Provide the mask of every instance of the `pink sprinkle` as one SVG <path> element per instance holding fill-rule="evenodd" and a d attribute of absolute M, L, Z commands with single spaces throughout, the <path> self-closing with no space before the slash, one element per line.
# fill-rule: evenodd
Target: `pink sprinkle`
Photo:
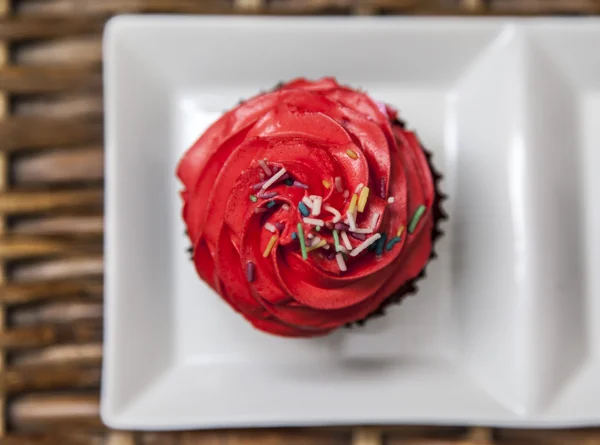
<path fill-rule="evenodd" d="M 275 225 L 275 227 L 282 233 L 285 228 L 285 224 L 281 223 L 282 222 L 277 222 Z"/>
<path fill-rule="evenodd" d="M 259 160 L 258 162 L 261 167 L 267 176 L 272 176 L 273 173 L 267 164 L 264 160 Z"/>
<path fill-rule="evenodd" d="M 352 232 L 350 232 L 350 236 L 358 240 L 364 241 L 366 239 L 366 235 L 365 234 L 361 234 Z"/>
<path fill-rule="evenodd" d="M 252 188 L 253 190 L 257 190 L 261 188 L 262 186 L 266 181 L 262 181 L 258 183 L 253 185 Z"/>
<path fill-rule="evenodd" d="M 350 194 L 349 190 L 345 190 L 343 194 L 344 199 L 345 198 L 348 198 Z"/>
<path fill-rule="evenodd" d="M 247 263 L 246 272 L 248 282 L 253 282 L 255 278 L 255 267 L 254 263 L 250 262 Z"/>
<path fill-rule="evenodd" d="M 282 209 L 286 211 L 289 211 L 290 207 L 289 204 L 285 203 L 282 205 Z"/>
<path fill-rule="evenodd" d="M 334 226 L 335 229 L 341 231 L 346 231 L 350 228 L 347 224 L 341 223 L 336 223 Z"/>
<path fill-rule="evenodd" d="M 298 181 L 294 181 L 293 184 L 293 186 L 305 189 L 308 189 L 308 186 L 305 184 L 301 183 Z"/>
<path fill-rule="evenodd" d="M 343 192 L 342 185 L 341 177 L 337 176 L 339 177 L 335 177 L 334 183 L 335 183 L 336 190 L 340 193 L 342 193 Z"/>
<path fill-rule="evenodd" d="M 274 197 L 278 195 L 278 193 L 276 192 L 269 192 L 265 193 L 259 193 L 257 196 L 258 198 L 263 199 L 269 199 Z"/>
<path fill-rule="evenodd" d="M 262 181 L 263 180 L 265 179 L 265 175 L 264 172 L 260 171 L 262 172 L 259 172 L 259 177 Z"/>
<path fill-rule="evenodd" d="M 383 199 L 385 199 L 386 195 L 386 190 L 385 192 L 386 187 L 385 178 L 381 178 L 380 181 L 380 197 Z"/>
<path fill-rule="evenodd" d="M 263 207 L 257 207 L 254 209 L 254 213 L 258 214 L 263 213 L 267 211 L 267 208 Z"/>

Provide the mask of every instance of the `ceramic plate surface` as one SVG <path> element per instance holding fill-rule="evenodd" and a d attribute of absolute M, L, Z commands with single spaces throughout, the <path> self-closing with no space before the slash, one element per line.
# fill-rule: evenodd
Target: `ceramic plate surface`
<path fill-rule="evenodd" d="M 600 175 L 600 21 L 593 19 L 453 19 L 144 17 L 126 16 L 110 21 L 105 36 L 106 135 L 106 303 L 102 417 L 114 428 L 163 429 L 293 425 L 410 423 L 554 426 L 600 424 Z M 240 100 L 297 76 L 336 76 L 341 82 L 366 89 L 376 99 L 393 104 L 434 154 L 434 162 L 445 175 L 441 188 L 451 196 L 445 207 L 451 216 L 419 293 L 361 329 L 342 330 L 326 338 L 303 340 L 281 339 L 256 331 L 198 280 L 187 253 L 174 166 L 184 151 L 208 125 Z"/>

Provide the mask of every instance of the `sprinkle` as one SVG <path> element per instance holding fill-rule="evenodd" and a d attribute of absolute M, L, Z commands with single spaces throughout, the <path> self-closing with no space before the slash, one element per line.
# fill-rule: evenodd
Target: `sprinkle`
<path fill-rule="evenodd" d="M 397 232 L 396 236 L 400 237 L 403 232 L 405 227 L 404 226 L 403 224 L 402 226 L 400 226 Z"/>
<path fill-rule="evenodd" d="M 357 194 L 353 194 L 348 210 L 348 213 L 354 213 L 355 208 L 358 200 L 358 196 Z"/>
<path fill-rule="evenodd" d="M 254 263 L 250 262 L 248 262 L 246 268 L 246 274 L 248 282 L 253 282 L 255 278 L 255 267 Z"/>
<path fill-rule="evenodd" d="M 373 228 L 356 228 L 354 229 L 350 229 L 350 231 L 359 234 L 369 234 L 374 232 Z"/>
<path fill-rule="evenodd" d="M 346 254 L 347 256 L 349 252 L 348 251 L 344 246 L 340 245 L 339 248 L 339 250 L 340 252 Z"/>
<path fill-rule="evenodd" d="M 426 209 L 425 205 L 420 205 L 413 216 L 408 228 L 408 233 L 413 233 Z"/>
<path fill-rule="evenodd" d="M 331 183 L 327 180 L 323 179 L 325 180 L 322 180 L 322 183 L 325 188 L 329 189 L 331 187 Z"/>
<path fill-rule="evenodd" d="M 334 216 L 333 220 L 332 221 L 333 223 L 337 223 L 342 219 L 342 215 L 341 214 L 338 210 L 333 207 L 329 205 L 322 206 L 324 210 L 333 214 Z"/>
<path fill-rule="evenodd" d="M 310 213 L 307 207 L 303 202 L 299 202 L 298 204 L 298 208 L 300 212 L 304 217 L 309 216 Z"/>
<path fill-rule="evenodd" d="M 325 223 L 325 227 L 330 230 L 333 230 L 334 226 L 334 224 L 332 222 L 328 221 Z"/>
<path fill-rule="evenodd" d="M 263 227 L 267 230 L 273 233 L 276 231 L 276 227 L 272 224 L 268 222 L 266 223 L 265 223 Z"/>
<path fill-rule="evenodd" d="M 319 195 L 309 195 L 309 197 L 312 201 L 317 200 L 315 199 L 322 197 Z"/>
<path fill-rule="evenodd" d="M 346 224 L 342 223 L 338 223 L 333 227 L 337 230 L 349 230 L 350 227 Z"/>
<path fill-rule="evenodd" d="M 302 198 L 302 202 L 310 209 L 312 209 L 314 205 L 313 201 L 308 197 L 306 196 Z"/>
<path fill-rule="evenodd" d="M 304 217 L 303 220 L 306 224 L 310 224 L 316 226 L 322 226 L 325 224 L 323 220 L 318 219 L 314 218 Z"/>
<path fill-rule="evenodd" d="M 341 237 L 345 247 L 350 251 L 352 250 L 352 245 L 346 232 L 344 231 L 341 232 Z"/>
<path fill-rule="evenodd" d="M 363 241 L 366 239 L 366 235 L 361 233 L 358 233 L 350 232 L 350 236 L 358 240 Z"/>
<path fill-rule="evenodd" d="M 297 234 L 296 232 L 292 232 L 291 236 L 293 240 L 297 239 Z"/>
<path fill-rule="evenodd" d="M 339 177 L 335 177 L 334 181 L 336 189 L 339 193 L 341 193 L 343 192 L 342 185 L 341 177 L 337 176 Z"/>
<path fill-rule="evenodd" d="M 328 244 L 327 244 L 324 246 L 322 247 L 326 250 L 329 250 L 330 249 L 330 245 Z"/>
<path fill-rule="evenodd" d="M 254 213 L 258 214 L 263 213 L 267 211 L 267 209 L 263 207 L 257 207 L 254 209 Z"/>
<path fill-rule="evenodd" d="M 291 178 L 289 178 L 284 181 L 284 183 L 288 186 L 292 186 L 294 182 Z"/>
<path fill-rule="evenodd" d="M 364 250 L 381 238 L 381 234 L 377 233 L 372 236 L 360 244 L 360 245 L 353 249 L 350 255 L 354 257 L 361 253 Z"/>
<path fill-rule="evenodd" d="M 386 195 L 386 187 L 385 178 L 381 178 L 380 181 L 380 198 L 385 199 Z"/>
<path fill-rule="evenodd" d="M 294 181 L 293 184 L 293 186 L 305 189 L 308 189 L 308 185 L 302 183 L 298 181 Z"/>
<path fill-rule="evenodd" d="M 302 258 L 307 261 L 307 252 L 303 228 L 302 223 L 298 223 L 297 225 L 298 233 L 298 237 L 300 241 L 300 245 L 302 254 Z"/>
<path fill-rule="evenodd" d="M 395 199 L 394 197 L 389 197 L 387 202 L 389 203 L 387 204 L 391 204 L 394 203 Z"/>
<path fill-rule="evenodd" d="M 274 227 L 282 233 L 285 228 L 285 224 L 281 223 L 282 222 L 278 222 L 273 226 L 276 226 Z"/>
<path fill-rule="evenodd" d="M 359 183 L 356 188 L 354 192 L 355 194 L 359 194 L 363 188 L 364 186 L 364 184 L 363 183 Z"/>
<path fill-rule="evenodd" d="M 322 240 L 318 243 L 316 244 L 307 249 L 307 252 L 311 252 L 312 251 L 320 248 L 325 246 L 328 243 L 324 240 Z"/>
<path fill-rule="evenodd" d="M 348 198 L 350 194 L 349 190 L 345 190 L 343 194 L 343 197 L 347 199 Z"/>
<path fill-rule="evenodd" d="M 269 201 L 271 202 L 267 203 L 266 207 L 270 209 L 271 208 L 275 206 L 276 204 L 276 202 L 274 201 Z"/>
<path fill-rule="evenodd" d="M 336 230 L 334 230 L 332 231 L 334 240 L 335 252 L 340 251 L 340 247 L 338 231 Z"/>
<path fill-rule="evenodd" d="M 289 204 L 285 203 L 282 205 L 282 209 L 286 211 L 289 211 L 290 207 Z"/>
<path fill-rule="evenodd" d="M 316 226 L 315 230 L 318 232 L 321 230 L 321 226 Z"/>
<path fill-rule="evenodd" d="M 255 202 L 257 202 L 257 197 L 254 195 L 249 195 L 249 197 L 250 201 Z"/>
<path fill-rule="evenodd" d="M 267 164 L 264 160 L 259 160 L 258 162 L 261 167 L 266 175 L 269 176 L 270 176 L 273 174 L 271 170 Z"/>
<path fill-rule="evenodd" d="M 286 170 L 287 169 L 283 168 L 276 173 L 268 180 L 262 185 L 262 189 L 265 190 L 267 189 L 276 182 L 286 173 Z"/>
<path fill-rule="evenodd" d="M 335 255 L 339 270 L 343 272 L 347 271 L 347 267 L 344 260 L 342 253 L 338 253 Z"/>
<path fill-rule="evenodd" d="M 262 181 L 258 183 L 253 185 L 252 188 L 254 190 L 259 190 L 266 181 L 262 180 L 264 181 Z"/>
<path fill-rule="evenodd" d="M 369 194 L 369 187 L 364 187 L 361 191 L 359 200 L 358 201 L 358 211 L 362 213 L 364 211 L 365 207 Z"/>
<path fill-rule="evenodd" d="M 307 239 L 311 239 L 315 237 L 314 236 L 312 233 L 308 233 L 307 238 Z"/>
<path fill-rule="evenodd" d="M 264 172 L 260 171 L 262 172 L 259 172 L 259 177 L 261 180 L 261 181 L 265 180 L 265 176 Z"/>
<path fill-rule="evenodd" d="M 268 257 L 272 250 L 277 240 L 277 235 L 273 235 L 269 241 L 263 253 L 263 257 L 266 258 Z"/>
<path fill-rule="evenodd" d="M 376 255 L 379 256 L 383 255 L 383 251 L 387 237 L 387 234 L 383 233 L 377 243 L 376 251 Z"/>
<path fill-rule="evenodd" d="M 373 230 L 375 228 L 379 218 L 380 214 L 381 213 L 374 213 L 371 217 L 370 226 Z"/>
<path fill-rule="evenodd" d="M 257 196 L 262 199 L 269 199 L 278 195 L 278 193 L 276 192 L 270 192 L 266 193 L 259 193 Z"/>
<path fill-rule="evenodd" d="M 358 227 L 356 227 L 356 222 L 354 214 L 350 212 L 347 213 L 348 223 L 350 230 L 354 230 Z"/>
<path fill-rule="evenodd" d="M 321 238 L 317 236 L 315 237 L 313 237 L 312 241 L 311 239 L 310 247 L 311 247 L 317 244 L 321 241 Z"/>
<path fill-rule="evenodd" d="M 319 216 L 321 211 L 322 202 L 322 198 L 320 197 L 316 197 L 318 198 L 313 201 L 314 203 L 312 210 L 312 215 L 315 216 Z"/>
<path fill-rule="evenodd" d="M 355 151 L 351 150 L 352 149 L 348 149 L 347 148 L 346 153 L 350 158 L 354 159 L 358 159 L 358 157 Z"/>
<path fill-rule="evenodd" d="M 386 251 L 390 251 L 394 246 L 396 244 L 401 241 L 401 238 L 397 236 L 397 237 L 392 238 L 387 244 L 386 247 Z"/>

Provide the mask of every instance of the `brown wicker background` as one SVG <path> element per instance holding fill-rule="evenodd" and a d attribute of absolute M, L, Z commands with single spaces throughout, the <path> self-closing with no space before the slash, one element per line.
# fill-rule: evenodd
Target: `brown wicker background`
<path fill-rule="evenodd" d="M 102 332 L 103 145 L 102 138 L 101 32 L 110 15 L 127 12 L 285 14 L 600 14 L 600 0 L 145 0 L 0 0 L 0 445 L 32 444 L 189 445 L 460 445 L 545 445 L 600 445 L 600 430 L 538 431 L 478 428 L 405 427 L 297 429 L 172 433 L 128 433 L 109 431 L 100 423 L 98 411 Z"/>

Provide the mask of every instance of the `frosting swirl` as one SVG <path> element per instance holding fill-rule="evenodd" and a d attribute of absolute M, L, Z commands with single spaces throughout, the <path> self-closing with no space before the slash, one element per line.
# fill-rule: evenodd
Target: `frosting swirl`
<path fill-rule="evenodd" d="M 177 174 L 183 183 L 183 216 L 193 248 L 193 260 L 200 277 L 257 328 L 277 335 L 299 337 L 322 335 L 347 323 L 363 319 L 378 308 L 397 289 L 420 274 L 431 255 L 434 225 L 435 185 L 426 156 L 414 133 L 406 130 L 396 119 L 397 112 L 390 107 L 376 102 L 363 93 L 338 84 L 332 77 L 316 81 L 294 80 L 271 92 L 254 97 L 226 113 L 199 138 L 180 161 Z"/>

